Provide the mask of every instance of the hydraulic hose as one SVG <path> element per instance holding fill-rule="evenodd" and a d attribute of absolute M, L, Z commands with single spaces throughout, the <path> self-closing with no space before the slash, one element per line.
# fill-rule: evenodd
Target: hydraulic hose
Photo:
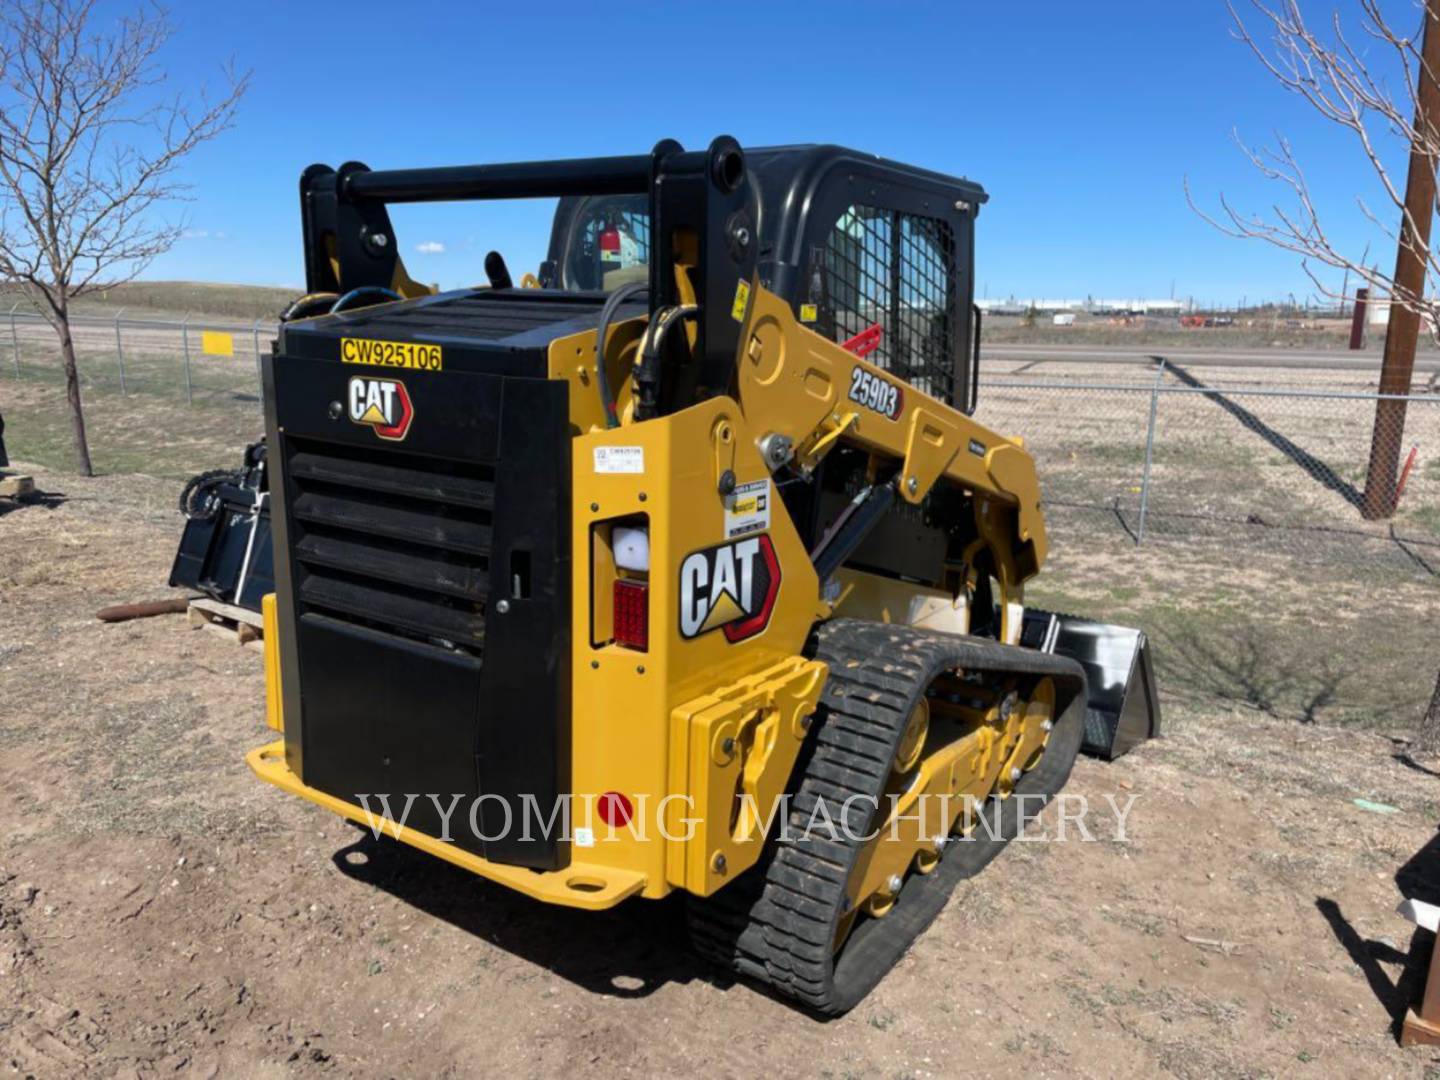
<path fill-rule="evenodd" d="M 282 323 L 326 313 L 338 298 L 338 294 L 331 292 L 308 293 L 291 302 L 279 316 Z"/>
<path fill-rule="evenodd" d="M 391 301 L 398 301 L 403 298 L 397 293 L 387 288 L 376 286 L 363 286 L 350 290 L 338 298 L 330 308 L 329 313 L 335 314 L 347 309 L 351 301 L 359 297 L 378 294 Z"/>
<path fill-rule="evenodd" d="M 640 354 L 635 370 L 636 402 L 635 417 L 640 420 L 652 419 L 657 413 L 660 376 L 660 356 L 666 338 L 671 327 L 699 313 L 697 305 L 676 305 L 661 310 L 654 316 L 641 340 L 639 350 Z"/>
<path fill-rule="evenodd" d="M 609 294 L 601 310 L 596 335 L 596 361 L 597 387 L 604 413 L 607 428 L 615 428 L 619 426 L 614 399 L 610 390 L 605 359 L 606 351 L 606 338 L 610 323 L 621 305 L 630 298 L 648 290 L 648 283 L 632 282 L 616 289 Z"/>

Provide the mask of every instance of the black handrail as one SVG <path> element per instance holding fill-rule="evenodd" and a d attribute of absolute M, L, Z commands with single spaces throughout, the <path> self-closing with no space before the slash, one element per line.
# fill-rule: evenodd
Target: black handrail
<path fill-rule="evenodd" d="M 598 195 L 642 194 L 649 191 L 652 159 L 650 155 L 623 156 L 466 166 L 350 172 L 343 178 L 341 192 L 343 198 L 394 203 Z"/>

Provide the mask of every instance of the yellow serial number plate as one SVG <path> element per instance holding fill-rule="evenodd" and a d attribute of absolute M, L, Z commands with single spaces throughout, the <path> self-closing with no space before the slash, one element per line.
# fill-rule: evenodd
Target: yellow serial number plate
<path fill-rule="evenodd" d="M 392 342 L 376 340 L 343 338 L 341 342 L 340 354 L 342 362 L 386 367 L 438 371 L 443 370 L 443 355 L 441 346 L 403 342 Z"/>

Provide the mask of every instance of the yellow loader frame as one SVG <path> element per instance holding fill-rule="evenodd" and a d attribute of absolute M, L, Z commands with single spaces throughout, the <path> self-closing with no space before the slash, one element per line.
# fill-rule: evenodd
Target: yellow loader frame
<path fill-rule="evenodd" d="M 1040 570 L 1048 544 L 1034 462 L 1018 438 L 1002 436 L 798 323 L 783 299 L 754 280 L 737 289 L 735 315 L 742 327 L 734 396 L 715 397 L 666 416 L 634 423 L 636 354 L 643 318 L 616 325 L 604 354 L 623 424 L 608 429 L 596 390 L 595 331 L 559 338 L 549 347 L 549 377 L 568 382 L 573 441 L 572 825 L 578 830 L 568 868 L 548 873 L 498 864 L 305 785 L 285 764 L 278 619 L 273 596 L 264 602 L 268 724 L 283 736 L 246 757 L 259 778 L 385 834 L 543 902 L 601 910 L 636 894 L 658 899 L 677 889 L 708 897 L 755 863 L 765 842 L 769 807 L 788 784 L 827 675 L 826 665 L 805 656 L 805 644 L 815 625 L 838 614 L 887 622 L 911 621 L 916 593 L 926 594 L 946 629 L 963 629 L 970 582 L 960 573 L 947 574 L 945 590 L 926 590 L 845 569 L 827 591 L 786 513 L 776 511 L 767 530 L 780 570 L 779 588 L 762 632 L 734 644 L 719 632 L 684 638 L 679 631 L 676 569 L 687 554 L 727 543 L 721 477 L 729 471 L 738 485 L 775 482 L 760 448 L 763 439 L 780 435 L 793 449 L 792 469 L 811 470 L 841 443 L 870 452 L 873 471 L 899 464 L 899 497 L 918 506 L 937 484 L 953 485 L 972 495 L 978 546 L 988 547 L 999 591 L 1002 640 L 1018 641 L 1024 582 Z M 649 524 L 651 558 L 650 647 L 643 655 L 613 644 L 596 644 L 607 613 L 605 521 L 643 517 Z M 903 405 L 892 417 L 848 399 L 847 391 L 860 375 L 903 387 Z M 608 828 L 594 819 L 594 800 L 604 791 L 637 792 L 636 814 L 628 824 Z M 643 454 L 643 473 L 597 472 L 597 451 L 608 447 Z"/>

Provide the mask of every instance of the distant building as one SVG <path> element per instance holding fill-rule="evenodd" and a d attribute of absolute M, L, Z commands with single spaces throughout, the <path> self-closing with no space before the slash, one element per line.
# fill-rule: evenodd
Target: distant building
<path fill-rule="evenodd" d="M 1393 301 L 1388 297 L 1381 297 L 1368 300 L 1365 318 L 1367 326 L 1382 330 L 1388 327 Z M 1436 332 L 1428 311 L 1422 315 L 1422 323 L 1426 331 L 1432 334 Z"/>
<path fill-rule="evenodd" d="M 1095 315 L 1177 315 L 1189 309 L 1190 305 L 1187 301 L 1168 299 L 1113 299 L 1103 298 L 1067 299 L 1041 298 L 1019 299 L 1011 297 L 1003 300 L 983 299 L 976 301 L 977 306 L 987 314 L 1004 315 L 1018 315 L 1032 310 L 1038 314 L 1051 315 L 1070 313 L 1083 313 Z"/>

